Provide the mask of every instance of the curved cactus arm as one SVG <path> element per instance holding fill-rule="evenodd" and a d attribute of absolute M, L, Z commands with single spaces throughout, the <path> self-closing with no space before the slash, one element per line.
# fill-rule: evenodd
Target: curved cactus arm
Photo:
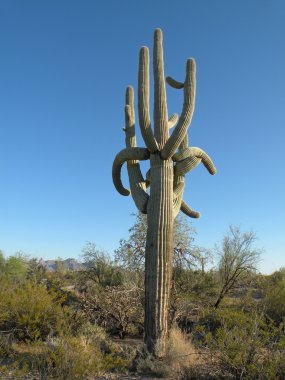
<path fill-rule="evenodd" d="M 202 161 L 202 162 L 210 174 L 212 175 L 216 174 L 217 171 L 213 163 L 213 162 L 206 152 L 205 152 L 201 149 L 197 147 L 192 147 L 191 150 L 195 156 L 196 157 L 201 159 Z"/>
<path fill-rule="evenodd" d="M 184 149 L 179 149 L 179 151 L 172 156 L 172 160 L 175 162 L 179 162 L 186 159 L 187 158 L 194 155 L 192 152 L 190 147 L 188 147 Z"/>
<path fill-rule="evenodd" d="M 202 161 L 202 162 L 209 172 L 209 173 L 213 175 L 216 173 L 216 169 L 210 157 L 202 149 L 195 147 L 187 148 L 182 150 L 176 153 L 172 156 L 173 161 L 178 162 L 176 165 L 176 173 L 180 175 L 184 175 L 191 170 L 198 164 Z"/>
<path fill-rule="evenodd" d="M 186 133 L 183 140 L 182 141 L 178 149 L 180 151 L 189 147 L 188 133 L 186 131 Z"/>
<path fill-rule="evenodd" d="M 169 129 L 173 128 L 176 124 L 179 118 L 178 114 L 174 113 L 175 114 L 172 114 L 168 121 L 168 127 Z"/>
<path fill-rule="evenodd" d="M 181 204 L 183 196 L 184 195 L 181 195 L 179 196 L 175 198 L 174 197 L 173 204 L 173 213 L 174 219 L 176 218 L 179 213 L 179 212 L 181 208 Z"/>
<path fill-rule="evenodd" d="M 176 89 L 182 89 L 184 87 L 184 83 L 182 82 L 177 81 L 171 77 L 169 76 L 167 77 L 166 78 L 166 82 L 172 87 Z"/>
<path fill-rule="evenodd" d="M 167 106 L 166 101 L 166 93 L 164 71 L 163 48 L 162 44 L 163 38 L 162 32 L 160 29 L 156 29 L 154 35 L 153 58 L 153 67 L 154 89 L 154 109 L 153 113 L 154 123 L 154 136 L 160 150 L 163 148 L 169 137 L 168 118 Z"/>
<path fill-rule="evenodd" d="M 174 217 L 175 219 L 180 210 L 181 204 L 183 197 L 184 192 L 185 182 L 184 176 L 174 176 L 173 196 L 173 211 Z"/>
<path fill-rule="evenodd" d="M 194 110 L 195 101 L 196 85 L 196 65 L 194 59 L 188 59 L 186 66 L 186 76 L 183 88 L 184 88 L 184 100 L 182 112 L 177 125 L 174 130 L 172 134 L 166 143 L 161 153 L 161 159 L 167 159 L 172 156 L 180 145 L 184 138 L 186 134 L 191 121 Z"/>
<path fill-rule="evenodd" d="M 139 211 L 146 215 L 147 211 L 147 205 L 149 197 L 149 196 L 146 192 L 146 184 L 142 175 L 141 172 L 139 163 L 136 163 L 130 164 L 128 160 L 127 165 L 127 167 L 129 179 L 131 194 L 134 201 Z"/>
<path fill-rule="evenodd" d="M 192 218 L 200 218 L 201 214 L 198 212 L 193 210 L 188 206 L 186 202 L 182 200 L 181 204 L 181 208 L 180 208 L 183 213 Z"/>
<path fill-rule="evenodd" d="M 182 161 L 179 162 L 175 165 L 174 170 L 175 175 L 179 176 L 183 176 L 185 175 L 196 167 L 201 161 L 201 159 L 194 156 L 189 156 L 191 157 L 188 157 Z"/>
<path fill-rule="evenodd" d="M 174 198 L 174 199 L 182 194 L 183 195 L 185 184 L 184 180 L 184 176 L 174 176 L 173 196 Z"/>
<path fill-rule="evenodd" d="M 122 166 L 126 161 L 135 160 L 147 160 L 150 156 L 148 149 L 144 148 L 128 148 L 121 150 L 116 156 L 114 160 L 112 170 L 112 174 L 113 182 L 115 187 L 119 193 L 127 197 L 130 193 L 130 191 L 125 188 L 124 187 L 121 180 L 121 170 Z"/>
<path fill-rule="evenodd" d="M 137 207 L 142 213 L 146 213 L 148 199 L 149 197 L 146 191 L 146 185 L 143 177 L 141 171 L 140 166 L 138 160 L 127 160 L 127 168 L 129 179 L 131 194 L 134 201 Z M 133 88 L 129 86 L 126 91 L 125 121 L 125 139 L 127 148 L 136 148 L 135 122 L 134 101 L 134 93 Z"/>
<path fill-rule="evenodd" d="M 189 148 L 189 143 L 188 134 L 186 131 L 186 133 L 183 140 L 182 141 L 179 147 L 178 148 L 178 152 L 181 152 L 186 149 Z M 174 162 L 175 160 L 173 158 L 175 155 L 175 153 L 173 157 L 172 158 Z"/>
<path fill-rule="evenodd" d="M 142 47 L 140 50 L 139 64 L 138 83 L 138 105 L 139 123 L 142 136 L 147 147 L 150 152 L 153 153 L 157 151 L 158 147 L 153 135 L 151 127 L 149 107 L 149 52 L 147 47 Z"/>
<path fill-rule="evenodd" d="M 184 176 L 180 176 L 174 175 L 174 180 L 173 193 L 174 197 L 173 204 L 173 208 L 174 217 L 175 219 L 180 210 L 182 201 L 183 199 L 185 184 L 185 180 Z M 183 147 L 188 147 L 188 135 L 186 134 L 178 149 L 179 152 L 183 150 L 185 148 Z"/>

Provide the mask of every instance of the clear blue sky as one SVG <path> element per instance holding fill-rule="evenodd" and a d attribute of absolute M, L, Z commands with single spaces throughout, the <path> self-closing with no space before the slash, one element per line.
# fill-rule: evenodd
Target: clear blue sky
<path fill-rule="evenodd" d="M 243 230 L 254 229 L 259 237 L 258 245 L 266 250 L 259 268 L 266 273 L 285 265 L 285 180 L 284 175 L 285 153 L 285 0 L 233 0 L 157 1 L 25 0 L 2 0 L 0 4 L 0 142 L 1 146 L 0 169 L 0 247 L 7 256 L 21 250 L 32 256 L 47 258 L 78 257 L 87 240 L 110 252 L 118 246 L 120 238 L 125 237 L 134 219 L 129 215 L 136 210 L 132 199 L 120 196 L 114 189 L 111 178 L 112 159 L 124 146 L 124 94 L 126 85 L 133 84 L 137 89 L 138 51 L 143 44 L 152 48 L 153 30 L 159 26 L 164 33 L 165 73 L 183 80 L 186 58 L 195 57 L 197 64 L 197 93 L 195 114 L 189 130 L 191 145 L 200 146 L 212 157 L 218 170 L 216 177 L 211 177 L 201 165 L 187 176 L 185 200 L 202 213 L 202 219 L 192 221 L 198 233 L 197 243 L 209 248 L 222 239 L 230 224 L 239 225 Z M 181 112 L 182 100 L 180 92 L 168 88 L 168 112 Z"/>

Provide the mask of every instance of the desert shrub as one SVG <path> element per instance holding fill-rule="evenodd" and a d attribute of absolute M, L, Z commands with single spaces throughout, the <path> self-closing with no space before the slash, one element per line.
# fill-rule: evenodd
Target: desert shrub
<path fill-rule="evenodd" d="M 102 354 L 97 346 L 88 344 L 83 339 L 69 336 L 64 336 L 66 337 L 57 338 L 47 342 L 47 348 L 44 354 L 37 356 L 32 363 L 34 372 L 36 370 L 39 374 L 41 379 L 55 379 L 60 380 L 71 379 L 88 379 L 89 376 L 93 375 L 97 375 L 101 373 L 103 369 L 102 362 Z"/>
<path fill-rule="evenodd" d="M 33 369 L 38 371 L 42 379 L 54 379 L 58 380 L 73 379 L 93 379 L 102 374 L 108 372 L 126 373 L 133 359 L 134 353 L 122 348 L 108 340 L 103 331 L 99 328 L 94 328 L 91 333 L 91 329 L 90 325 L 88 334 L 86 329 L 83 334 L 77 337 L 67 336 L 52 339 L 47 342 L 47 348 L 43 355 L 39 356 L 33 363 Z M 102 349 L 104 341 L 104 347 L 108 347 L 108 353 L 105 353 Z"/>
<path fill-rule="evenodd" d="M 100 327 L 87 324 L 77 337 L 70 334 L 65 334 L 55 337 L 48 337 L 45 342 L 40 340 L 27 342 L 9 343 L 4 346 L 0 344 L 0 351 L 2 346 L 5 348 L 5 358 L 1 352 L 0 361 L 0 378 L 11 379 L 30 379 L 32 378 L 41 380 L 54 379 L 59 380 L 72 379 L 93 379 L 106 373 L 116 372 L 117 373 L 127 373 L 135 354 L 135 350 L 128 347 L 123 347 L 111 341 Z"/>
<path fill-rule="evenodd" d="M 106 331 L 101 327 L 96 324 L 93 324 L 88 321 L 81 325 L 79 329 L 78 330 L 77 335 L 81 337 L 86 344 L 92 344 L 98 346 L 103 354 L 110 354 L 113 350 L 114 345 L 107 335 Z"/>
<path fill-rule="evenodd" d="M 84 338 L 86 342 L 86 344 L 92 343 L 96 343 L 100 345 L 100 343 L 106 341 L 107 339 L 107 334 L 105 330 L 99 326 L 95 324 L 89 323 L 91 322 L 87 322 L 83 324 L 82 324 L 79 329 L 78 331 L 78 335 Z"/>
<path fill-rule="evenodd" d="M 211 304 L 216 296 L 216 285 L 213 273 L 212 272 L 204 273 L 201 271 L 182 268 L 173 268 L 173 274 L 174 282 L 171 290 L 170 305 L 170 324 L 177 324 L 186 331 L 190 332 L 192 321 L 199 310 L 204 308 Z"/>
<path fill-rule="evenodd" d="M 136 335 L 142 329 L 143 323 L 142 290 L 131 284 L 119 286 L 105 287 L 95 285 L 86 292 L 81 294 L 81 306 L 85 313 L 89 318 L 91 322 L 99 325 L 105 329 L 109 333 L 113 335 L 119 335 L 121 339 L 128 335 Z"/>
<path fill-rule="evenodd" d="M 285 338 L 283 333 L 264 318 L 264 315 L 253 310 L 246 313 L 240 310 L 232 309 L 228 308 L 217 311 L 208 316 L 208 323 L 205 324 L 206 316 L 202 320 L 202 324 L 196 326 L 194 335 L 200 337 L 195 341 L 200 348 L 207 348 L 216 359 L 215 365 L 220 371 L 221 376 L 226 373 L 228 377 L 248 379 L 280 379 L 284 370 L 285 356 Z"/>
<path fill-rule="evenodd" d="M 266 279 L 263 284 L 263 288 L 265 296 L 262 302 L 265 311 L 268 316 L 274 321 L 278 324 L 284 323 L 285 319 L 285 269 L 281 269 L 274 273 Z"/>
<path fill-rule="evenodd" d="M 57 334 L 63 328 L 65 315 L 61 304 L 63 300 L 56 292 L 48 292 L 45 286 L 37 284 L 31 281 L 28 281 L 20 286 L 6 286 L 10 283 L 6 283 L 4 287 L 0 289 L 0 304 L 1 308 L 0 317 L 0 326 L 1 330 L 12 333 L 15 339 L 22 340 L 31 340 L 44 339 L 50 334 Z"/>

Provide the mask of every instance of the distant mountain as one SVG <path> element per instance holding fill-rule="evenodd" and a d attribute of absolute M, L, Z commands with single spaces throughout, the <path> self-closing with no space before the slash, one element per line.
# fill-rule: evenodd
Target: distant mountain
<path fill-rule="evenodd" d="M 61 268 L 65 270 L 74 271 L 82 270 L 85 266 L 76 260 L 77 259 L 69 258 L 67 259 L 63 260 L 41 260 L 40 262 L 42 266 L 46 268 L 47 271 L 56 271 L 57 269 L 61 269 Z"/>

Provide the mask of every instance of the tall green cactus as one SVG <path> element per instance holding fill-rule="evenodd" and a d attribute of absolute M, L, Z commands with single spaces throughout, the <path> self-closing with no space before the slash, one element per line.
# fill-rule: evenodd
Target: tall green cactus
<path fill-rule="evenodd" d="M 126 196 L 131 194 L 138 209 L 143 213 L 147 214 L 148 229 L 145 256 L 145 342 L 149 352 L 160 358 L 165 354 L 165 347 L 168 330 L 168 314 L 172 269 L 173 243 L 173 228 L 174 220 L 180 210 L 190 217 L 197 218 L 201 215 L 192 209 L 183 201 L 184 183 L 184 176 L 201 162 L 205 165 L 210 174 L 215 174 L 216 170 L 209 156 L 200 148 L 188 146 L 187 130 L 190 124 L 194 109 L 196 85 L 196 67 L 194 59 L 187 59 L 186 74 L 184 84 L 169 77 L 165 79 L 170 86 L 184 91 L 184 99 L 181 117 L 174 113 L 169 119 L 167 109 L 164 70 L 162 38 L 162 31 L 158 28 L 154 34 L 153 66 L 154 80 L 154 127 L 152 132 L 149 107 L 149 52 L 147 47 L 142 47 L 140 51 L 138 81 L 138 109 L 140 130 L 147 148 L 140 148 L 136 147 L 134 100 L 133 87 L 128 87 L 126 91 L 125 120 L 125 134 L 126 148 L 119 152 L 115 158 L 112 171 L 114 185 L 119 193 Z M 130 185 L 130 191 L 124 188 L 121 179 L 121 168 L 126 161 Z M 139 160 L 150 160 L 150 169 L 146 174 L 146 180 L 141 173 Z M 169 129 L 177 125 L 170 136 Z M 151 186 L 148 194 L 147 186 Z"/>

